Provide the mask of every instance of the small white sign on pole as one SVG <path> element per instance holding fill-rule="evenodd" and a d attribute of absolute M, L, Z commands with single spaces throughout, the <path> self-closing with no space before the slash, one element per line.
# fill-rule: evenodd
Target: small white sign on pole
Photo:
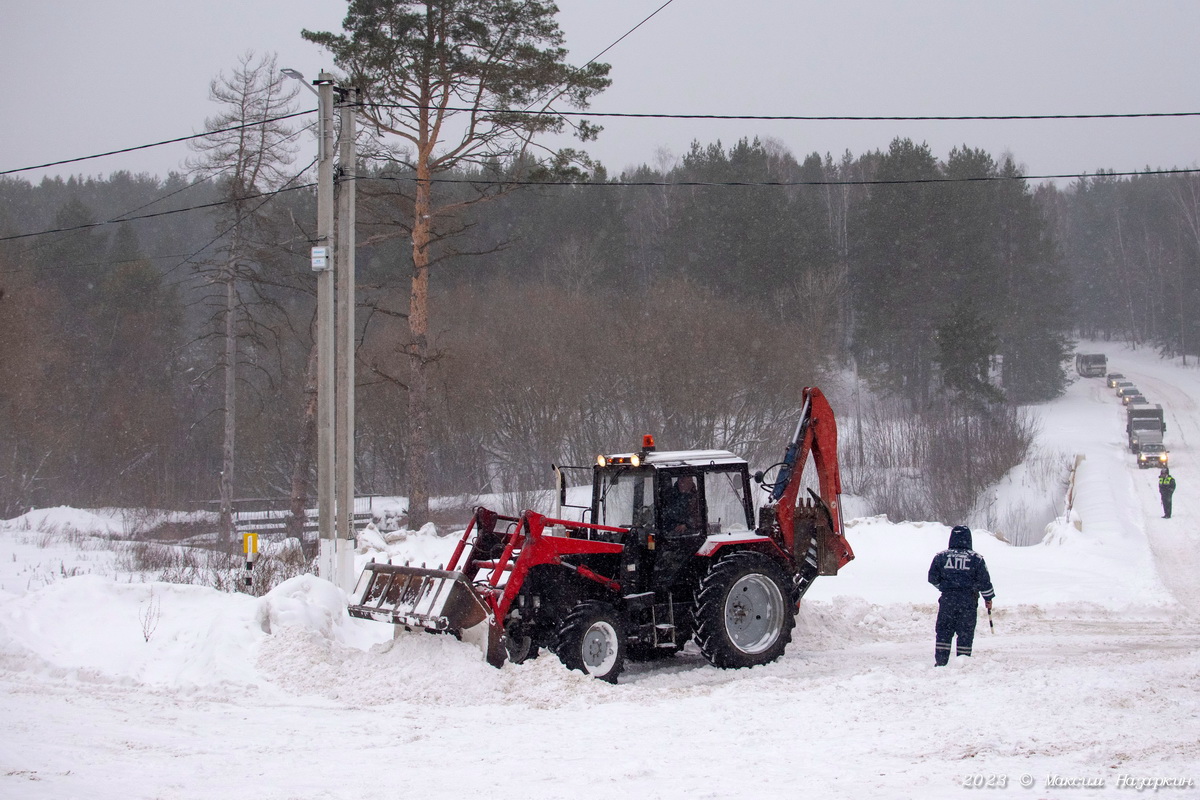
<path fill-rule="evenodd" d="M 311 248 L 311 269 L 314 271 L 324 271 L 329 269 L 329 247 L 315 247 Z"/>

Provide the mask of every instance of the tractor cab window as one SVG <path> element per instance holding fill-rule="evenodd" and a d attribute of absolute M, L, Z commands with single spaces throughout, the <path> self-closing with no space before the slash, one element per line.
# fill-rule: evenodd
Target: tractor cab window
<path fill-rule="evenodd" d="M 746 507 L 746 485 L 743 471 L 739 470 L 708 471 L 704 476 L 704 484 L 708 526 L 708 533 L 720 533 L 734 531 L 745 531 L 749 529 Z"/>
<path fill-rule="evenodd" d="M 703 533 L 704 528 L 698 477 L 692 473 L 672 476 L 664 475 L 662 493 L 662 532 L 667 535 L 679 536 Z"/>
<path fill-rule="evenodd" d="M 633 469 L 619 467 L 599 475 L 597 502 L 597 524 L 620 527 L 631 527 L 635 525 L 653 525 L 654 516 L 653 471 L 648 469 Z"/>

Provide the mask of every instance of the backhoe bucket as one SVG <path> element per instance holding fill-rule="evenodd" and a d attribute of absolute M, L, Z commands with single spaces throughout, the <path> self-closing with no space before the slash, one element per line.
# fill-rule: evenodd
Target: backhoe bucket
<path fill-rule="evenodd" d="M 464 641 L 472 642 L 483 650 L 489 663 L 499 667 L 506 660 L 502 634 L 489 607 L 466 576 L 461 572 L 372 562 L 364 568 L 355 591 L 358 602 L 348 607 L 350 615 L 358 618 L 389 622 L 409 629 L 418 628 L 437 633 L 449 633 Z"/>

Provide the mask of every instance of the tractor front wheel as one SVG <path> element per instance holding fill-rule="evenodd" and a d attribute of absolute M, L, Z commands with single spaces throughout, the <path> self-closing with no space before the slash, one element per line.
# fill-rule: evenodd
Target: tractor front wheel
<path fill-rule="evenodd" d="M 740 668 L 770 663 L 781 656 L 790 640 L 795 621 L 795 607 L 791 600 L 789 585 L 782 569 L 770 557 L 751 551 L 736 551 L 718 559 L 699 582 L 695 607 L 695 638 L 703 654 L 712 665 L 722 668 Z"/>
<path fill-rule="evenodd" d="M 530 635 L 524 634 L 514 630 L 506 631 L 504 642 L 508 661 L 515 664 L 519 664 L 538 657 L 539 648 Z"/>
<path fill-rule="evenodd" d="M 590 601 L 578 603 L 567 616 L 559 629 L 556 652 L 563 664 L 570 669 L 577 669 L 596 678 L 615 684 L 625 662 L 625 630 L 613 606 L 603 602 Z"/>

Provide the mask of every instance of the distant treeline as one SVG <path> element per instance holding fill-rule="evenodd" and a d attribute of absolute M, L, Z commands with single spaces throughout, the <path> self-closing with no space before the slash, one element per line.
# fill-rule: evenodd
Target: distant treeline
<path fill-rule="evenodd" d="M 798 390 L 852 364 L 870 387 L 916 412 L 948 399 L 977 415 L 1004 403 L 1039 401 L 1061 393 L 1074 332 L 1151 344 L 1171 353 L 1200 353 L 1200 176 L 1091 177 L 1064 188 L 1027 186 L 1012 160 L 963 146 L 942 157 L 907 139 L 862 156 L 796 158 L 774 144 L 743 140 L 731 146 L 694 144 L 685 155 L 612 178 L 601 169 L 515 190 L 436 221 L 433 320 L 435 414 L 431 420 L 434 492 L 460 495 L 540 488 L 550 463 L 589 463 L 595 452 L 631 449 L 644 431 L 658 433 L 660 448 L 722 447 L 770 461 L 793 417 Z M 236 492 L 242 497 L 287 495 L 311 469 L 310 371 L 315 283 L 307 259 L 316 223 L 311 188 L 238 201 L 241 241 L 233 248 L 229 209 L 209 205 L 231 195 L 219 176 L 203 181 L 118 174 L 105 178 L 0 182 L 0 518 L 38 505 L 175 505 L 215 499 L 221 468 L 228 309 L 238 304 Z M 358 491 L 404 494 L 407 299 L 412 245 L 403 226 L 412 176 L 401 168 L 365 166 L 359 185 Z M 453 176 L 475 187 L 505 182 L 512 165 L 495 164 L 491 170 Z M 450 181 L 435 188 L 449 198 L 463 185 Z"/>

